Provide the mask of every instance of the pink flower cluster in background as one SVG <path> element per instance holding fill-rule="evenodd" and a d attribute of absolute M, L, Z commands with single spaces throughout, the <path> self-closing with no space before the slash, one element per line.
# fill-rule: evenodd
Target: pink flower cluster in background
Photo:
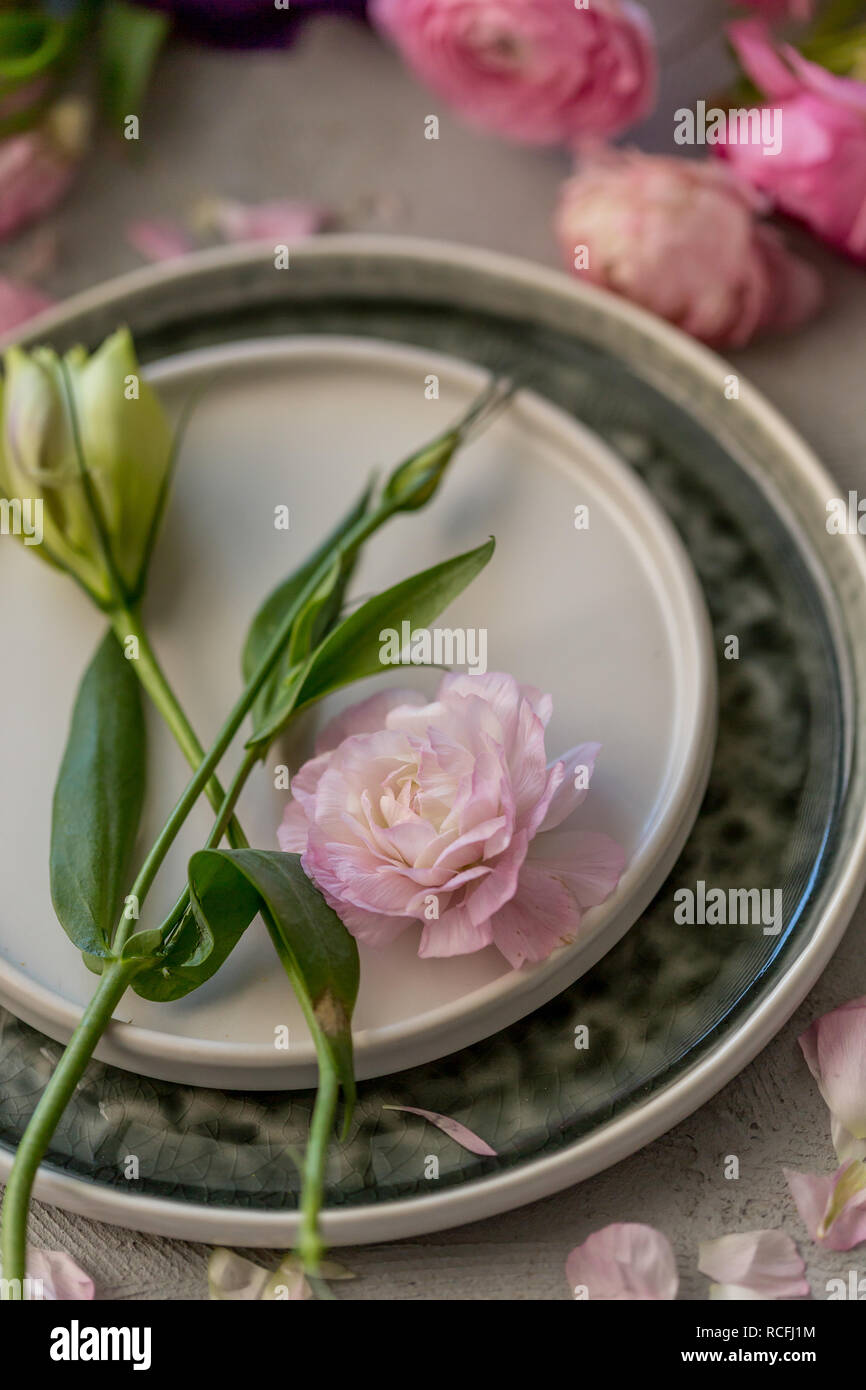
<path fill-rule="evenodd" d="M 373 946 L 385 946 L 412 925 L 421 922 L 420 957 L 464 955 L 494 944 L 513 967 L 545 959 L 556 947 L 576 939 L 584 911 L 603 902 L 614 891 L 624 867 L 625 852 L 608 836 L 581 829 L 558 829 L 584 799 L 599 745 L 583 743 L 548 765 L 543 734 L 553 709 L 550 697 L 503 674 L 445 676 L 432 704 L 415 691 L 388 691 L 356 704 L 325 727 L 317 743 L 317 756 L 302 766 L 292 779 L 292 795 L 277 837 L 283 851 L 301 853 L 303 867 L 358 940 Z"/>
<path fill-rule="evenodd" d="M 770 103 L 781 110 L 782 146 L 778 156 L 767 159 L 755 144 L 722 144 L 717 148 L 737 175 L 747 184 L 767 195 L 777 209 L 804 222 L 818 236 L 857 259 L 866 260 L 866 83 L 836 75 L 802 57 L 793 47 L 776 45 L 765 26 L 758 21 L 746 21 L 730 27 L 730 37 L 743 66 Z"/>
<path fill-rule="evenodd" d="M 761 329 L 789 329 L 810 318 L 822 300 L 819 275 L 803 260 L 788 250 L 779 232 L 764 221 L 762 200 L 736 182 L 724 168 L 710 163 L 603 148 L 588 155 L 563 190 L 554 226 L 565 258 L 577 275 L 634 301 L 703 341 L 718 346 L 743 346 Z"/>
<path fill-rule="evenodd" d="M 644 8 L 627 0 L 595 0 L 583 9 L 562 0 L 438 0 L 370 0 L 370 17 L 395 44 L 410 67 L 430 88 L 469 121 L 520 143 L 541 144 L 567 143 L 589 136 L 611 136 L 638 122 L 652 107 L 656 83 L 656 58 L 650 21 Z"/>

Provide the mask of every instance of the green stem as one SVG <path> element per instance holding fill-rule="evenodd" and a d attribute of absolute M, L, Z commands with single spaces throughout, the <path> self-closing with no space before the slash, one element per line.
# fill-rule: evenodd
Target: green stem
<path fill-rule="evenodd" d="M 196 770 L 204 759 L 205 752 L 158 661 L 138 612 L 130 607 L 117 608 L 110 616 L 111 624 L 119 643 L 124 647 L 128 638 L 134 638 L 138 648 L 134 668 L 144 688 L 169 729 L 192 770 Z M 220 834 L 227 833 L 230 844 L 235 848 L 247 847 L 248 842 L 237 820 L 231 814 L 223 824 Z M 211 776 L 204 789 L 212 808 L 219 813 L 225 801 L 225 794 L 217 776 Z"/>
<path fill-rule="evenodd" d="M 300 1206 L 301 1219 L 297 1247 L 297 1251 L 303 1262 L 306 1273 L 314 1277 L 318 1276 L 320 1262 L 325 1249 L 319 1227 L 319 1218 L 324 1190 L 324 1173 L 329 1143 L 333 1131 L 339 1087 L 333 1064 L 325 1047 L 317 1047 L 319 1072 L 318 1087 L 304 1160 Z"/>
<path fill-rule="evenodd" d="M 20 1281 L 24 1280 L 26 1269 L 27 1212 L 35 1176 L 64 1110 L 82 1076 L 94 1049 L 131 980 L 144 963 L 140 960 L 126 961 L 114 959 L 106 967 L 98 985 L 70 1041 L 47 1084 L 19 1145 L 4 1197 L 0 1230 L 0 1251 L 4 1280 L 1 1297 L 15 1300 L 21 1297 Z"/>

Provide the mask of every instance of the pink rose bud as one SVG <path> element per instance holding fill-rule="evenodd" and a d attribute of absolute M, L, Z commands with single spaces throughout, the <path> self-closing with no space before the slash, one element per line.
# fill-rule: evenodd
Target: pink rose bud
<path fill-rule="evenodd" d="M 57 103 L 39 126 L 0 142 L 0 240 L 8 239 L 26 225 L 50 211 L 65 195 L 74 178 L 87 139 L 88 109 L 82 101 L 70 98 Z"/>
<path fill-rule="evenodd" d="M 745 21 L 729 26 L 729 36 L 746 71 L 767 98 L 767 103 L 781 111 L 781 144 L 778 154 L 767 155 L 759 143 L 719 143 L 717 151 L 744 182 L 768 195 L 778 209 L 804 222 L 818 236 L 857 259 L 866 260 L 866 82 L 834 75 L 788 46 L 777 47 L 761 21 Z"/>
<path fill-rule="evenodd" d="M 653 104 L 656 82 L 656 61 L 651 24 L 644 8 L 627 0 L 591 0 L 582 8 L 567 0 L 411 0 L 371 0 L 371 19 L 393 42 L 420 79 L 470 122 L 525 144 L 567 143 L 585 136 L 611 136 L 643 118 Z"/>
<path fill-rule="evenodd" d="M 585 279 L 630 299 L 705 342 L 718 346 L 743 346 L 760 330 L 792 328 L 815 312 L 823 295 L 817 272 L 788 250 L 779 233 L 758 219 L 761 203 L 716 164 L 606 149 L 592 153 L 563 188 L 556 219 L 556 232 L 571 270 Z"/>

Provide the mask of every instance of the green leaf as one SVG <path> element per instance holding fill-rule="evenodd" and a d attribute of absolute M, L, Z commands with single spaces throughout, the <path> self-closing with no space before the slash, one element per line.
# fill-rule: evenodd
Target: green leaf
<path fill-rule="evenodd" d="M 99 66 L 102 103 L 107 118 L 112 126 L 119 130 L 128 114 L 139 115 L 157 56 L 170 28 L 170 21 L 164 14 L 118 0 L 108 0 L 103 9 L 99 37 Z"/>
<path fill-rule="evenodd" d="M 191 979 L 197 970 L 213 973 L 212 959 L 218 954 L 220 964 L 257 911 L 262 911 L 298 995 L 314 1037 L 330 1054 L 350 1111 L 354 1101 L 355 1090 L 352 1054 L 351 1019 L 359 985 L 359 961 L 356 942 L 303 871 L 299 856 L 276 851 L 246 850 L 201 850 L 190 859 L 189 878 L 195 915 L 214 940 L 213 950 L 201 966 L 175 968 L 168 953 L 165 966 L 173 978 Z M 141 975 L 133 981 L 133 988 L 140 993 Z"/>
<path fill-rule="evenodd" d="M 90 956 L 104 957 L 109 954 L 112 935 L 129 883 L 128 873 L 144 797 L 146 770 L 146 736 L 138 678 L 111 631 L 101 643 L 82 680 L 74 707 L 70 730 L 54 793 L 50 858 L 51 893 L 57 917 L 75 945 Z"/>
<path fill-rule="evenodd" d="M 291 680 L 284 682 L 281 700 L 273 701 L 269 718 L 248 741 L 249 747 L 271 743 L 292 713 L 345 685 L 381 672 L 381 632 L 387 628 L 399 628 L 407 620 L 413 628 L 425 627 L 441 614 L 489 562 L 495 547 L 493 538 L 474 550 L 452 558 L 407 579 L 367 601 L 332 630 L 309 660 L 306 668 L 296 672 Z"/>
<path fill-rule="evenodd" d="M 211 978 L 222 965 L 260 910 L 260 899 L 254 888 L 230 865 L 224 864 L 218 856 L 202 851 L 191 859 L 189 870 L 190 904 L 179 923 L 170 930 L 153 966 L 145 968 L 133 979 L 132 988 L 142 997 L 157 1002 L 169 1002 L 184 997 Z"/>
<path fill-rule="evenodd" d="M 271 593 L 256 613 L 247 636 L 242 657 L 243 680 L 249 681 L 257 669 L 290 609 L 319 568 L 366 512 L 373 487 L 369 484 L 348 513 L 309 558 Z M 293 626 L 293 633 L 305 617 L 310 644 L 317 644 L 337 618 L 357 559 L 357 550 L 353 549 L 342 556 L 334 581 L 323 602 L 316 604 L 312 598 Z M 257 730 L 269 722 L 274 702 L 281 698 L 281 688 L 291 669 L 292 660 L 288 647 L 258 695 L 251 711 L 253 730 Z"/>

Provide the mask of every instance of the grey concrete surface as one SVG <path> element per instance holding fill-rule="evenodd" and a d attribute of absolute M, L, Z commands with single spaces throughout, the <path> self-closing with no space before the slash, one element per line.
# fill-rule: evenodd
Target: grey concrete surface
<path fill-rule="evenodd" d="M 567 163 L 562 154 L 516 149 L 464 129 L 408 77 L 391 54 L 360 27 L 325 22 L 291 54 L 231 55 L 177 47 L 166 58 L 142 124 L 141 158 L 131 163 L 103 142 L 55 224 L 60 240 L 60 262 L 47 287 L 60 296 L 138 264 L 122 232 L 129 218 L 185 215 L 199 197 L 217 193 L 251 200 L 280 194 L 316 198 L 333 208 L 348 229 L 417 234 L 486 246 L 557 265 L 550 215 Z M 864 1251 L 836 1255 L 811 1246 L 787 1194 L 781 1166 L 823 1171 L 833 1166 L 826 1111 L 800 1057 L 795 1035 L 816 1015 L 866 990 L 866 912 L 861 908 L 829 969 L 796 1016 L 759 1058 L 699 1112 L 635 1156 L 570 1191 L 495 1219 L 411 1241 L 343 1252 L 358 1280 L 338 1287 L 338 1296 L 359 1299 L 552 1299 L 569 1297 L 564 1277 L 565 1254 L 593 1230 L 613 1220 L 646 1220 L 666 1232 L 678 1252 L 682 1298 L 705 1299 L 707 1283 L 696 1267 L 698 1241 L 724 1232 L 780 1226 L 801 1242 L 815 1297 L 826 1297 L 826 1279 L 854 1268 L 866 1274 Z M 844 489 L 866 484 L 863 353 L 866 324 L 866 275 L 803 240 L 804 247 L 829 280 L 828 306 L 816 324 L 788 339 L 768 341 L 736 356 L 735 361 L 814 445 Z M 122 1231 L 38 1205 L 32 1231 L 35 1244 L 68 1250 L 96 1279 L 100 1299 L 205 1299 L 206 1248 Z M 674 106 L 699 94 L 716 62 L 712 55 L 696 65 L 688 55 L 665 86 L 665 104 L 644 139 L 649 146 L 663 147 Z M 423 140 L 423 117 L 433 111 L 441 116 L 441 140 Z M 724 1180 L 723 1155 L 740 1155 L 740 1180 Z"/>

